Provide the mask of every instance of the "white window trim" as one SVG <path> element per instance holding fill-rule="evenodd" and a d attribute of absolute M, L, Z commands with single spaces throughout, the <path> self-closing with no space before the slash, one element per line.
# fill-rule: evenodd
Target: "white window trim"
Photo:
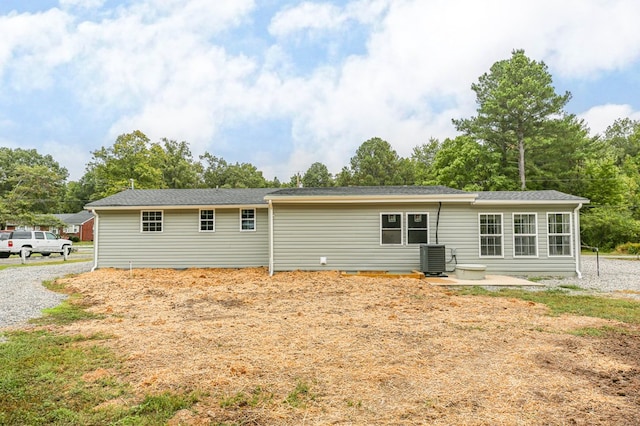
<path fill-rule="evenodd" d="M 413 246 L 421 244 L 430 244 L 430 234 L 429 229 L 430 221 L 429 223 L 430 218 L 428 212 L 406 212 L 406 237 L 405 241 L 407 246 Z M 427 230 L 427 239 L 426 243 L 409 243 L 409 230 Z M 426 216 L 426 228 L 409 228 L 409 215 L 422 215 Z"/>
<path fill-rule="evenodd" d="M 514 258 L 539 258 L 539 246 L 538 223 L 538 217 L 537 213 L 533 212 L 513 212 L 512 215 L 513 247 L 513 254 Z M 535 234 L 516 234 L 515 215 L 533 215 L 535 223 Z M 517 236 L 531 236 L 535 237 L 535 255 L 520 255 L 516 254 L 516 243 L 515 241 Z"/>
<path fill-rule="evenodd" d="M 403 246 L 405 241 L 405 225 L 403 220 L 404 216 L 401 212 L 380 212 L 379 219 L 379 242 L 380 246 L 387 247 L 391 246 L 392 247 L 396 247 Z M 398 215 L 400 219 L 400 226 L 399 230 L 400 232 L 401 240 L 399 244 L 387 244 L 383 243 L 383 222 L 382 217 L 385 215 Z M 397 228 L 393 228 L 394 230 Z"/>
<path fill-rule="evenodd" d="M 215 232 L 216 224 L 216 213 L 215 209 L 199 209 L 198 216 L 198 228 L 199 232 L 208 233 L 213 233 Z M 203 221 L 202 216 L 202 212 L 204 211 L 213 211 L 213 229 L 209 230 L 203 230 L 202 227 L 202 223 Z M 210 219 L 206 219 L 207 221 Z"/>
<path fill-rule="evenodd" d="M 572 217 L 573 215 L 569 212 L 547 212 L 546 230 L 547 232 L 547 255 L 550 257 L 560 257 L 569 258 L 573 257 L 574 250 L 573 237 L 573 227 L 572 223 L 573 219 Z M 551 215 L 559 215 L 557 214 L 569 216 L 569 233 L 549 233 L 549 219 Z M 551 254 L 551 236 L 569 236 L 569 254 Z"/>
<path fill-rule="evenodd" d="M 253 208 L 241 208 L 239 211 L 240 222 L 239 224 L 240 232 L 255 232 L 257 229 L 257 209 Z M 243 211 L 253 211 L 253 229 L 243 229 L 242 225 L 243 219 Z"/>
<path fill-rule="evenodd" d="M 505 243 L 504 238 L 504 232 L 505 226 L 504 221 L 504 217 L 503 213 L 483 212 L 478 214 L 478 256 L 481 258 L 505 258 L 505 253 L 504 247 Z M 501 255 L 482 255 L 482 236 L 501 236 Z M 481 217 L 489 215 L 496 216 L 500 216 L 501 222 L 501 234 L 481 234 Z"/>
<path fill-rule="evenodd" d="M 146 234 L 150 233 L 152 234 L 159 233 L 163 233 L 165 228 L 164 227 L 164 219 L 165 215 L 163 210 L 142 210 L 140 213 L 140 232 Z M 147 231 L 143 230 L 143 217 L 144 213 L 148 213 L 151 212 L 160 212 L 161 216 L 160 225 L 161 223 L 161 231 Z"/>

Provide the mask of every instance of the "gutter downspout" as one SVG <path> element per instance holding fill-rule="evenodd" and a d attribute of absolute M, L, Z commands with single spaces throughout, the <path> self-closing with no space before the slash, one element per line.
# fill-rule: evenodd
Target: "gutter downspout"
<path fill-rule="evenodd" d="M 269 206 L 268 210 L 269 214 L 269 276 L 273 276 L 274 272 L 274 230 L 273 228 L 274 222 L 273 205 L 272 200 L 269 200 Z"/>
<path fill-rule="evenodd" d="M 95 271 L 97 269 L 98 263 L 98 257 L 99 243 L 98 245 L 99 237 L 99 216 L 95 210 L 91 210 L 95 217 L 94 224 L 94 242 L 93 240 L 94 248 L 94 264 L 92 268 L 91 267 L 91 272 Z"/>
<path fill-rule="evenodd" d="M 580 280 L 582 278 L 581 265 L 581 249 L 580 226 L 580 219 L 579 212 L 582 206 L 580 202 L 574 211 L 574 232 L 575 236 L 574 239 L 576 258 L 576 268 L 575 272 Z"/>

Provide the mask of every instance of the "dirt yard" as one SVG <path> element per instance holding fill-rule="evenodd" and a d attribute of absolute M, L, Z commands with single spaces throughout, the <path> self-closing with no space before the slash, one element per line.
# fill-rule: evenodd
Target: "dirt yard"
<path fill-rule="evenodd" d="M 104 342 L 125 358 L 126 377 L 141 394 L 170 390 L 175 392 L 201 390 L 204 396 L 193 410 L 179 412 L 170 424 L 325 425 L 329 424 L 428 425 L 636 425 L 640 416 L 640 340 L 637 328 L 605 337 L 578 337 L 568 332 L 585 327 L 620 326 L 600 319 L 573 316 L 549 317 L 545 306 L 514 299 L 462 296 L 415 279 L 344 277 L 336 273 L 280 273 L 270 278 L 264 269 L 234 270 L 193 269 L 184 271 L 164 270 L 101 270 L 66 279 L 69 288 L 82 294 L 91 311 L 105 315 L 100 319 L 67 325 L 66 332 L 88 334 L 101 333 L 115 337 Z M 119 373 L 100 370 L 99 376 Z M 111 401 L 115 404 L 127 404 L 131 401 Z"/>

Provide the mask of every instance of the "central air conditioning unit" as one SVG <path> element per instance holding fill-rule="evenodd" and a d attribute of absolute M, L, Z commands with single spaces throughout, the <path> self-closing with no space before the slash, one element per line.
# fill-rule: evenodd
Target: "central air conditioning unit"
<path fill-rule="evenodd" d="M 443 273 L 446 271 L 445 246 L 444 245 L 430 244 L 420 244 L 420 270 L 427 276 L 447 276 Z"/>

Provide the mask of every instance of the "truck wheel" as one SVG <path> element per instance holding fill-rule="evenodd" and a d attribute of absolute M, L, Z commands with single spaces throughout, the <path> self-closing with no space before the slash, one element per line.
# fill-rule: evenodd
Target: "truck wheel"
<path fill-rule="evenodd" d="M 31 252 L 31 247 L 22 247 L 20 252 L 20 256 L 23 257 L 28 258 L 31 256 L 32 250 Z"/>
<path fill-rule="evenodd" d="M 42 253 L 40 254 L 44 257 L 46 257 L 50 256 L 50 253 Z"/>
<path fill-rule="evenodd" d="M 9 258 L 10 254 L 11 253 L 6 253 L 2 252 L 4 253 L 0 253 L 0 258 Z"/>

